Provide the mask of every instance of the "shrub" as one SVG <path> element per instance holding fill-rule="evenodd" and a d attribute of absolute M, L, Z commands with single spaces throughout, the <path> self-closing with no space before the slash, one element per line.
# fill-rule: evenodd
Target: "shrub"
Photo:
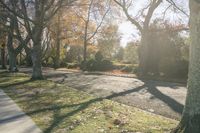
<path fill-rule="evenodd" d="M 101 52 L 99 50 L 95 55 L 95 60 L 99 62 L 101 62 L 103 59 L 104 58 Z"/>
<path fill-rule="evenodd" d="M 67 67 L 68 66 L 67 62 L 63 61 L 60 62 L 60 67 Z"/>
<path fill-rule="evenodd" d="M 91 71 L 95 71 L 99 69 L 98 63 L 95 59 L 91 59 L 87 61 L 86 64 L 86 70 Z"/>
<path fill-rule="evenodd" d="M 188 70 L 188 61 L 184 60 L 174 61 L 167 61 L 165 60 L 160 67 L 160 72 L 164 73 L 164 75 L 168 77 L 179 78 L 187 78 Z"/>
<path fill-rule="evenodd" d="M 121 70 L 125 67 L 129 65 L 125 64 L 118 64 L 114 63 L 114 69 L 119 69 Z"/>
<path fill-rule="evenodd" d="M 79 64 L 77 63 L 68 63 L 67 66 L 68 69 L 78 68 L 79 66 Z"/>
<path fill-rule="evenodd" d="M 87 62 L 82 61 L 80 65 L 80 69 L 84 71 L 88 70 L 87 69 L 86 64 Z"/>
<path fill-rule="evenodd" d="M 89 60 L 86 65 L 87 70 L 90 71 L 102 71 L 111 70 L 113 67 L 112 62 L 108 61 L 110 60 L 105 60 L 99 61 L 92 59 L 93 60 Z"/>
<path fill-rule="evenodd" d="M 102 71 L 111 70 L 113 69 L 113 63 L 111 61 L 107 60 L 103 60 L 100 64 L 100 68 Z"/>
<path fill-rule="evenodd" d="M 97 52 L 95 56 L 95 59 L 92 58 L 85 62 L 83 62 L 82 61 L 81 66 L 80 68 L 85 71 L 85 70 L 88 71 L 104 71 L 113 69 L 113 65 L 111 61 L 103 59 L 103 54 L 102 56 L 101 52 Z"/>
<path fill-rule="evenodd" d="M 121 68 L 121 71 L 124 72 L 132 72 L 133 68 L 132 66 L 123 66 L 125 67 Z"/>
<path fill-rule="evenodd" d="M 175 70 L 174 74 L 177 76 L 175 77 L 182 78 L 187 78 L 188 74 L 188 72 L 189 62 L 185 60 L 182 60 L 178 61 L 175 65 L 175 69 L 174 72 Z"/>
<path fill-rule="evenodd" d="M 123 66 L 125 67 L 121 68 L 121 71 L 131 73 L 137 73 L 138 71 L 138 67 L 131 65 L 126 65 L 128 66 Z"/>

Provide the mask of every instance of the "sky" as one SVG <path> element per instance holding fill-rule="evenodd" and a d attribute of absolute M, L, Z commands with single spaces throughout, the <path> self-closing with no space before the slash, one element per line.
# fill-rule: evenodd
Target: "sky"
<path fill-rule="evenodd" d="M 139 36 L 138 31 L 136 27 L 129 21 L 126 18 L 124 14 L 123 16 L 125 19 L 122 19 L 125 21 L 121 21 L 119 24 L 119 31 L 121 34 L 121 46 L 125 47 L 128 42 L 138 40 L 140 39 L 140 34 Z M 177 14 L 172 11 L 173 10 L 168 10 L 165 17 L 165 20 L 167 20 L 173 23 L 180 22 L 187 25 L 188 21 L 189 18 L 185 16 L 185 15 L 181 13 L 177 13 Z M 133 16 L 135 16 L 140 9 L 146 5 L 148 0 L 135 0 L 135 1 L 134 5 L 138 5 L 131 8 L 130 7 L 129 13 Z M 156 18 L 161 17 L 161 15 L 164 10 L 168 5 L 168 3 L 164 2 L 159 6 L 160 7 L 156 9 L 152 19 Z M 176 0 L 175 3 L 186 11 L 188 12 L 188 4 L 187 0 Z M 123 11 L 120 13 L 123 14 Z"/>

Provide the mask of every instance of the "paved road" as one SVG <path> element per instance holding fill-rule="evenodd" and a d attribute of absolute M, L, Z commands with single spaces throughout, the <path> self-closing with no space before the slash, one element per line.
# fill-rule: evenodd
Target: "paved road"
<path fill-rule="evenodd" d="M 157 81 L 145 80 L 140 80 L 135 78 L 131 78 L 112 76 L 104 75 L 86 74 L 78 72 L 72 72 L 61 70 L 63 71 L 55 71 L 52 69 L 44 69 L 43 71 L 47 78 L 52 80 L 75 88 L 82 91 L 95 95 L 99 97 L 103 97 L 117 101 L 122 103 L 140 108 L 154 113 L 162 115 L 167 117 L 176 119 L 180 119 L 181 114 L 183 109 L 186 95 L 186 89 L 185 85 L 174 83 Z M 30 70 L 26 69 L 21 69 L 25 72 L 30 72 Z"/>
<path fill-rule="evenodd" d="M 3 91 L 4 90 L 0 90 L 0 133 L 42 133 L 42 132 L 35 124 L 31 119 L 31 118 L 26 115 L 14 102 L 14 101 L 9 98 Z"/>

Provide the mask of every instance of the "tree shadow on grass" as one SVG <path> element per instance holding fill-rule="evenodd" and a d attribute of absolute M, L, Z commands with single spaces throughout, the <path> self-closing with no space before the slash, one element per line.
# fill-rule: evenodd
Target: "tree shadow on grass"
<path fill-rule="evenodd" d="M 99 102 L 103 100 L 102 98 L 95 98 L 97 99 L 93 99 L 86 102 L 82 103 L 78 105 L 70 105 L 73 106 L 79 106 L 78 108 L 66 114 L 62 115 L 60 115 L 60 109 L 56 110 L 54 110 L 53 120 L 50 126 L 46 129 L 45 129 L 44 133 L 48 133 L 52 132 L 55 127 L 56 127 L 67 118 L 68 118 L 74 115 L 83 110 L 84 110 L 89 107 L 89 105 L 93 104 L 91 103 Z"/>
<path fill-rule="evenodd" d="M 41 113 L 47 111 L 52 111 L 54 112 L 53 116 L 53 120 L 52 120 L 50 125 L 44 130 L 44 133 L 50 133 L 66 119 L 86 109 L 92 104 L 94 103 L 103 101 L 105 99 L 112 99 L 117 97 L 124 96 L 129 94 L 138 92 L 143 89 L 146 88 L 147 91 L 158 99 L 159 99 L 167 104 L 170 108 L 176 112 L 181 113 L 183 109 L 183 105 L 177 102 L 177 101 L 170 97 L 164 94 L 157 89 L 158 84 L 153 84 L 149 82 L 145 81 L 144 80 L 144 85 L 140 86 L 136 88 L 130 89 L 126 91 L 123 91 L 118 93 L 114 93 L 108 96 L 96 98 L 92 99 L 88 101 L 76 104 L 67 105 L 52 105 L 49 107 L 45 107 L 41 109 L 36 110 L 29 112 L 27 112 L 27 115 L 33 115 L 39 113 Z M 77 108 L 70 112 L 65 114 L 61 114 L 61 109 L 68 108 L 70 107 L 74 107 Z M 26 81 L 15 83 L 9 85 L 3 86 L 6 87 L 12 87 L 12 86 L 24 84 L 33 81 L 31 80 L 26 80 Z"/>
<path fill-rule="evenodd" d="M 59 78 L 66 77 L 66 74 L 68 73 L 57 73 L 55 74 L 51 74 L 45 75 L 45 78 L 48 78 L 46 79 L 51 78 Z"/>
<path fill-rule="evenodd" d="M 54 128 L 55 128 L 61 124 L 64 120 L 86 109 L 92 104 L 94 103 L 103 101 L 105 99 L 110 99 L 116 97 L 121 96 L 134 92 L 138 91 L 144 87 L 142 86 L 134 89 L 119 93 L 116 93 L 105 97 L 101 97 L 92 99 L 85 102 L 74 104 L 68 105 L 70 104 L 60 105 L 53 104 L 48 107 L 46 107 L 36 110 L 28 112 L 25 113 L 28 115 L 33 115 L 47 111 L 52 111 L 53 113 L 53 120 L 50 125 L 49 127 L 44 130 L 44 133 L 49 133 L 53 132 Z M 65 114 L 61 114 L 61 110 L 67 108 L 77 108 L 70 112 Z M 29 99 L 30 101 L 34 100 L 34 98 L 33 99 Z M 20 117 L 24 117 L 22 116 L 17 116 Z M 20 84 L 19 82 L 18 84 Z M 28 102 L 27 100 L 26 102 Z"/>
<path fill-rule="evenodd" d="M 34 80 L 29 79 L 24 81 L 8 84 L 4 85 L 0 85 L 1 88 L 4 89 L 10 87 L 12 87 L 24 84 L 34 81 Z"/>
<path fill-rule="evenodd" d="M 156 85 L 149 85 L 149 84 L 147 81 L 144 85 L 125 91 L 117 93 L 104 97 L 95 98 L 88 101 L 76 104 L 68 105 L 69 104 L 63 105 L 53 105 L 50 107 L 44 108 L 37 110 L 29 112 L 27 112 L 28 115 L 32 115 L 43 112 L 48 111 L 52 111 L 54 112 L 53 117 L 53 119 L 49 127 L 44 130 L 44 133 L 49 133 L 53 132 L 54 128 L 55 128 L 61 124 L 64 120 L 86 109 L 92 104 L 94 103 L 103 101 L 105 99 L 112 99 L 120 96 L 124 96 L 128 94 L 137 92 L 147 87 L 147 91 L 153 95 L 157 98 L 164 102 L 171 108 L 176 112 L 177 112 L 181 113 L 183 109 L 183 105 L 179 103 L 173 99 L 168 96 L 165 95 L 159 91 L 156 87 Z M 61 109 L 68 108 L 70 107 L 77 107 L 77 108 L 70 112 L 65 114 L 64 115 L 60 113 L 61 111 Z"/>
<path fill-rule="evenodd" d="M 0 74 L 5 74 L 10 72 L 6 70 L 2 70 L 1 72 L 0 70 Z"/>

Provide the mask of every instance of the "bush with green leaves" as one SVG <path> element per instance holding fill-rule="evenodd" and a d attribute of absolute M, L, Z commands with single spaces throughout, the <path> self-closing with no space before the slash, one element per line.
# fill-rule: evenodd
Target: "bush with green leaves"
<path fill-rule="evenodd" d="M 103 59 L 104 58 L 101 52 L 99 50 L 95 55 L 95 60 L 99 62 L 101 62 Z"/>
<path fill-rule="evenodd" d="M 179 78 L 187 78 L 188 70 L 188 63 L 189 65 L 188 61 L 184 60 L 173 61 L 169 60 L 165 60 L 165 61 L 161 63 L 160 67 L 160 71 L 164 74 L 164 76 L 168 77 Z"/>
<path fill-rule="evenodd" d="M 138 69 L 137 71 L 138 67 L 133 65 L 132 65 L 128 65 L 123 67 L 120 69 L 122 72 L 135 73 L 137 73 Z"/>
<path fill-rule="evenodd" d="M 82 70 L 91 71 L 104 71 L 111 70 L 113 69 L 113 65 L 111 61 L 104 59 L 103 54 L 102 56 L 101 52 L 97 52 L 95 56 L 95 59 L 92 59 L 94 58 L 88 60 L 85 64 L 83 62 L 81 66 L 82 66 L 81 68 Z"/>
<path fill-rule="evenodd" d="M 79 67 L 80 65 L 78 63 L 74 62 L 75 63 L 67 63 L 67 68 L 70 69 L 74 69 Z"/>

